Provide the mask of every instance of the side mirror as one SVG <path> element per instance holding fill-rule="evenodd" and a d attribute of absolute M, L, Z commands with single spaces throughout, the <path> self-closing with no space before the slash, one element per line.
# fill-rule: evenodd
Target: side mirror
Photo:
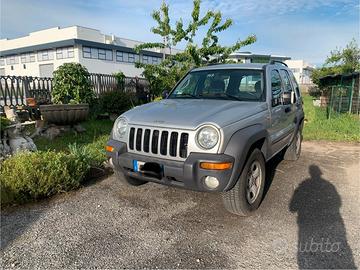
<path fill-rule="evenodd" d="M 162 98 L 165 99 L 168 97 L 169 93 L 167 90 L 164 90 L 162 93 Z"/>
<path fill-rule="evenodd" d="M 291 104 L 292 95 L 291 93 L 293 92 L 284 92 L 283 95 L 283 104 L 286 105 Z"/>
<path fill-rule="evenodd" d="M 295 102 L 295 93 L 293 90 L 291 93 L 291 104 L 294 104 Z"/>

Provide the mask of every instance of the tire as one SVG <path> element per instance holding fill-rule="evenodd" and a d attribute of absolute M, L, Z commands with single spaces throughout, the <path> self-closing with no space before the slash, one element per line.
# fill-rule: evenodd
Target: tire
<path fill-rule="evenodd" d="M 149 182 L 137 179 L 127 176 L 120 172 L 116 170 L 114 170 L 117 177 L 120 181 L 126 184 L 133 186 L 139 186 L 147 183 Z"/>
<path fill-rule="evenodd" d="M 260 150 L 256 148 L 252 152 L 247 160 L 245 165 L 237 182 L 234 187 L 230 190 L 222 193 L 222 197 L 224 206 L 228 211 L 234 214 L 241 216 L 248 216 L 254 212 L 259 206 L 262 200 L 263 193 L 264 191 L 266 171 L 265 170 L 265 161 L 263 156 Z M 259 178 L 256 178 L 254 183 L 256 187 L 256 192 L 254 192 L 254 187 L 249 189 L 249 182 L 255 180 L 249 180 L 254 178 L 254 174 L 250 175 L 251 172 L 255 173 L 254 167 L 259 169 Z"/>
<path fill-rule="evenodd" d="M 302 134 L 301 129 L 298 129 L 298 130 L 291 143 L 286 149 L 284 156 L 284 160 L 295 161 L 299 159 L 301 152 Z"/>

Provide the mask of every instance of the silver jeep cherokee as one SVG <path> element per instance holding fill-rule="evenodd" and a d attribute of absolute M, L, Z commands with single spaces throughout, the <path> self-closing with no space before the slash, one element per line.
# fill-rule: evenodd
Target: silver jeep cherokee
<path fill-rule="evenodd" d="M 185 188 L 197 191 L 220 192 L 226 209 L 233 213 L 245 216 L 257 209 L 262 199 L 266 177 L 265 163 L 282 151 L 286 160 L 297 160 L 301 150 L 302 130 L 304 115 L 299 87 L 292 73 L 284 63 L 274 61 L 268 64 L 243 64 L 215 65 L 192 69 L 163 100 L 136 107 L 122 114 L 116 121 L 106 148 L 115 172 L 123 174 L 130 185 L 139 185 L 150 182 Z"/>

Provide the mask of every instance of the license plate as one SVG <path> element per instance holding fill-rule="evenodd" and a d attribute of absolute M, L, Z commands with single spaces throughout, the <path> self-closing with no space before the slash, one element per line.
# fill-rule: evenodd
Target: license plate
<path fill-rule="evenodd" d="M 140 161 L 136 160 L 133 160 L 133 168 L 135 172 L 141 172 L 142 170 L 142 168 L 145 163 L 145 162 Z"/>

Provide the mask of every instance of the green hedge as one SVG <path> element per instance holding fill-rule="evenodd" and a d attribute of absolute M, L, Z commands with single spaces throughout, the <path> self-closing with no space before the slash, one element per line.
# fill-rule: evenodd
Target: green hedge
<path fill-rule="evenodd" d="M 122 91 L 111 91 L 105 93 L 101 95 L 99 101 L 101 109 L 104 112 L 118 114 L 120 114 L 128 110 L 133 107 L 136 99 L 135 94 L 131 93 L 127 93 Z"/>
<path fill-rule="evenodd" d="M 68 151 L 62 151 L 58 152 L 52 151 L 23 152 L 15 155 L 4 161 L 0 164 L 1 205 L 6 205 L 12 203 L 22 203 L 47 197 L 74 189 L 78 188 L 88 172 L 91 166 L 101 167 L 106 157 L 97 145 L 88 145 L 79 147 L 75 144 L 68 146 Z"/>

